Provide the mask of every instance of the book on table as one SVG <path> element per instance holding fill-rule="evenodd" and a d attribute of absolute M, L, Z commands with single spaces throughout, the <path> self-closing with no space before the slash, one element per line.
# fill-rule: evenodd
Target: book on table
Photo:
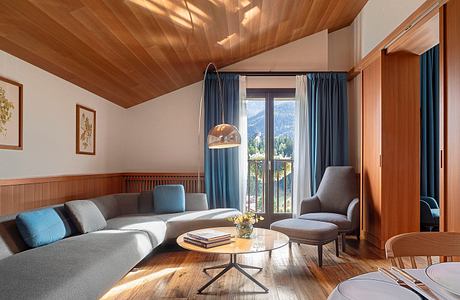
<path fill-rule="evenodd" d="M 187 233 L 187 237 L 192 239 L 197 240 L 208 242 L 215 242 L 230 239 L 231 237 L 230 233 L 228 233 L 216 230 L 210 229 L 203 229 L 205 230 L 201 230 Z"/>
<path fill-rule="evenodd" d="M 213 241 L 212 242 L 208 241 L 199 240 L 192 238 L 186 236 L 185 238 L 184 236 L 184 241 L 191 244 L 201 247 L 206 248 L 211 248 L 224 245 L 229 244 L 231 243 L 231 239 L 230 237 L 226 239 L 223 240 Z"/>
<path fill-rule="evenodd" d="M 205 229 L 197 231 L 190 232 L 184 237 L 184 241 L 204 248 L 210 248 L 228 244 L 231 243 L 231 237 L 230 233 L 220 231 L 211 229 Z"/>

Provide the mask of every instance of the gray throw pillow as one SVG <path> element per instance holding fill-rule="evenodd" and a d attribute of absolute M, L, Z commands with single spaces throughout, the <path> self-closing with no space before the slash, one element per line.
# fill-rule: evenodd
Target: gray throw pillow
<path fill-rule="evenodd" d="M 95 231 L 100 230 L 106 227 L 107 223 L 104 217 L 96 205 L 92 201 L 86 200 L 77 200 L 73 201 L 65 202 L 65 207 L 69 214 L 72 220 L 80 233 L 87 233 Z"/>

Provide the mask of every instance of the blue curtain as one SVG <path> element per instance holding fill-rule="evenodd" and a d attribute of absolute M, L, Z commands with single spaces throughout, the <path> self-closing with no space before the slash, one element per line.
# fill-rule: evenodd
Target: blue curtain
<path fill-rule="evenodd" d="M 315 194 L 320 183 L 325 170 L 329 166 L 348 165 L 348 108 L 347 85 L 347 73 L 311 73 L 307 74 L 307 87 L 310 149 L 311 171 L 311 193 Z"/>
<path fill-rule="evenodd" d="M 439 202 L 439 47 L 435 46 L 423 54 L 420 59 L 421 71 L 421 162 L 421 196 L 427 196 L 432 197 Z"/>
<path fill-rule="evenodd" d="M 216 73 L 212 73 L 207 76 L 205 83 L 204 100 L 205 117 L 204 122 L 205 143 L 204 149 L 205 192 L 208 198 L 210 208 L 233 208 L 240 209 L 239 188 L 239 173 L 238 148 L 220 149 L 208 149 L 206 140 L 207 134 L 211 128 L 218 124 L 222 123 L 221 110 L 218 81 Z M 222 73 L 220 75 L 223 92 L 224 112 L 225 122 L 239 127 L 239 75 L 231 73 Z"/>

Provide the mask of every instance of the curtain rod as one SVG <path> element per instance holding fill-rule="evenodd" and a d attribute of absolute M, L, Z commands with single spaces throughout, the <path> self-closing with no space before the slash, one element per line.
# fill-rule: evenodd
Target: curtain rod
<path fill-rule="evenodd" d="M 289 76 L 304 75 L 308 73 L 348 73 L 345 71 L 219 71 L 219 73 L 235 73 L 246 76 Z"/>

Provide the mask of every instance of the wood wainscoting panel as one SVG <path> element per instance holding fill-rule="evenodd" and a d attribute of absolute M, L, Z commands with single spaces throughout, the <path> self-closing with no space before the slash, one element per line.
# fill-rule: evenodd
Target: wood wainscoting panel
<path fill-rule="evenodd" d="M 12 214 L 22 211 L 50 205 L 65 203 L 67 201 L 78 199 L 85 199 L 115 193 L 120 193 L 123 189 L 123 181 L 122 174 L 118 173 L 112 174 L 80 175 L 47 177 L 20 179 L 10 179 L 0 180 L 0 216 Z"/>
<path fill-rule="evenodd" d="M 124 189 L 125 192 L 139 192 L 147 190 L 153 190 L 157 185 L 174 184 L 181 184 L 184 186 L 185 192 L 189 193 L 204 192 L 204 178 L 203 174 L 183 173 L 123 173 Z"/>
<path fill-rule="evenodd" d="M 81 175 L 58 176 L 16 179 L 0 179 L 0 216 L 12 214 L 23 211 L 50 205 L 60 204 L 71 200 L 86 199 L 111 194 L 125 192 L 139 192 L 147 190 L 153 190 L 155 186 L 167 184 L 180 184 L 184 185 L 185 192 L 204 192 L 204 176 L 191 173 L 111 173 L 109 174 Z"/>

